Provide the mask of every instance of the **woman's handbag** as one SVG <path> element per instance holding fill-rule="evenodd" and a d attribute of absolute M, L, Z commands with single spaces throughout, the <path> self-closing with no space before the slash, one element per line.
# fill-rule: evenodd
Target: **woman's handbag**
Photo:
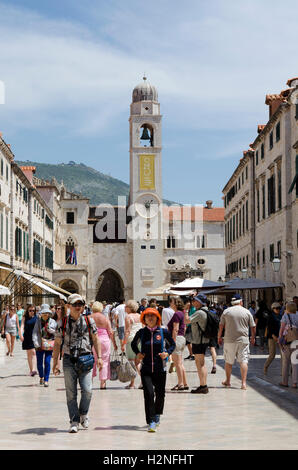
<path fill-rule="evenodd" d="M 127 382 L 131 381 L 137 376 L 137 372 L 136 370 L 130 362 L 122 355 L 121 359 L 121 363 L 118 365 L 117 370 L 118 379 L 122 382 Z"/>
<path fill-rule="evenodd" d="M 54 340 L 50 340 L 43 338 L 41 338 L 41 349 L 44 351 L 53 351 L 54 345 Z"/>
<path fill-rule="evenodd" d="M 117 369 L 120 364 L 120 362 L 117 357 L 117 354 L 114 352 L 110 362 L 110 380 L 117 380 L 118 378 L 118 374 Z"/>
<path fill-rule="evenodd" d="M 54 339 L 51 339 L 41 338 L 41 349 L 44 351 L 53 351 L 54 345 Z M 48 332 L 47 326 L 48 324 L 48 320 L 45 325 L 45 330 L 47 334 Z"/>
<path fill-rule="evenodd" d="M 289 313 L 288 316 L 290 324 L 288 325 L 287 326 L 287 330 L 285 334 L 285 339 L 287 344 L 289 344 L 293 342 L 294 341 L 298 340 L 298 330 L 292 323 L 291 316 Z"/>

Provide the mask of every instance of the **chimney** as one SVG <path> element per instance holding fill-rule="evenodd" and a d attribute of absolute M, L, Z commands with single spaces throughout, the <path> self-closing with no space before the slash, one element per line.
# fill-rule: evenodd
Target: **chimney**
<path fill-rule="evenodd" d="M 23 172 L 27 178 L 30 182 L 32 185 L 33 181 L 33 174 L 35 173 L 36 169 L 36 167 L 34 166 L 22 166 L 20 167 Z"/>
<path fill-rule="evenodd" d="M 206 208 L 208 209 L 212 209 L 213 200 L 212 202 L 212 200 L 208 200 L 207 202 L 206 200 Z"/>

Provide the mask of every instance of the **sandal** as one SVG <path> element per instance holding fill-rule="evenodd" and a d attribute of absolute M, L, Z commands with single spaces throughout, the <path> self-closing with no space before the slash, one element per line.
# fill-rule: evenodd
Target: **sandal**
<path fill-rule="evenodd" d="M 187 385 L 186 384 L 183 388 L 183 390 L 189 390 L 189 386 Z"/>
<path fill-rule="evenodd" d="M 172 388 L 171 387 L 171 391 L 175 391 L 179 390 L 179 385 L 178 384 Z"/>
<path fill-rule="evenodd" d="M 278 384 L 283 387 L 288 388 L 288 385 L 281 383 Z"/>

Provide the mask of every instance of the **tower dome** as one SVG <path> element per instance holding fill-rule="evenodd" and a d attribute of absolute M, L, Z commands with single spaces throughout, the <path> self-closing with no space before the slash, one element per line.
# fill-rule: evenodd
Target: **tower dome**
<path fill-rule="evenodd" d="M 132 96 L 132 100 L 133 102 L 146 101 L 153 101 L 157 102 L 158 100 L 158 94 L 156 88 L 153 86 L 148 82 L 147 81 L 147 77 L 143 76 L 143 82 L 139 84 L 134 88 Z"/>

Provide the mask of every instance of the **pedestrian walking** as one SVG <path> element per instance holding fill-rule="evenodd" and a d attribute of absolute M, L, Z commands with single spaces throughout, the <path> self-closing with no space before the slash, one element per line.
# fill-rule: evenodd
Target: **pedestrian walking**
<path fill-rule="evenodd" d="M 185 321 L 184 306 L 183 302 L 180 298 L 176 298 L 173 304 L 174 314 L 168 324 L 168 330 L 172 337 L 176 345 L 172 355 L 173 362 L 176 370 L 178 383 L 170 390 L 174 391 L 189 390 L 187 382 L 186 373 L 183 363 L 183 352 L 186 344 L 185 333 Z"/>
<path fill-rule="evenodd" d="M 266 375 L 268 371 L 270 365 L 274 359 L 276 354 L 276 349 L 278 345 L 278 339 L 280 328 L 281 314 L 280 316 L 281 306 L 278 302 L 274 302 L 271 306 L 271 311 L 267 323 L 267 335 L 269 354 L 267 359 L 264 365 L 264 374 Z"/>
<path fill-rule="evenodd" d="M 89 316 L 84 316 L 85 300 L 78 294 L 72 294 L 68 299 L 70 314 L 60 321 L 56 332 L 55 339 L 53 357 L 53 371 L 55 375 L 58 373 L 58 358 L 63 352 L 63 365 L 67 404 L 70 422 L 69 433 L 78 433 L 80 423 L 85 430 L 89 425 L 88 413 L 92 396 L 92 372 L 94 359 L 92 353 L 92 346 L 94 346 L 97 356 L 97 365 L 99 370 L 103 368 L 103 363 L 101 355 L 101 345 L 97 333 L 97 328 L 94 319 Z M 80 384 L 81 392 L 81 397 L 80 404 L 77 403 L 77 393 L 78 383 Z"/>
<path fill-rule="evenodd" d="M 120 346 L 122 349 L 124 339 L 125 329 L 125 315 L 126 317 L 125 305 L 124 300 L 121 300 L 120 304 L 115 308 L 115 314 L 117 329 L 118 337 L 120 342 Z"/>
<path fill-rule="evenodd" d="M 2 334 L 5 334 L 6 341 L 7 351 L 6 355 L 12 357 L 13 357 L 13 354 L 17 333 L 19 333 L 19 337 L 21 336 L 19 320 L 17 315 L 16 310 L 14 305 L 10 305 L 9 312 L 5 314 L 5 316 L 2 328 Z"/>
<path fill-rule="evenodd" d="M 285 312 L 281 320 L 281 322 L 278 341 L 281 347 L 282 365 L 282 381 L 279 385 L 284 387 L 288 387 L 288 382 L 290 366 L 291 366 L 292 387 L 297 389 L 298 377 L 298 367 L 297 360 L 293 361 L 293 353 L 298 349 L 296 345 L 298 338 L 298 317 L 297 306 L 296 302 L 293 301 L 286 303 Z M 294 334 L 293 339 L 289 337 L 289 330 L 293 330 Z"/>
<path fill-rule="evenodd" d="M 142 362 L 141 369 L 141 378 L 143 387 L 146 421 L 148 425 L 148 432 L 155 432 L 160 422 L 160 417 L 163 413 L 165 398 L 166 372 L 166 360 L 175 349 L 175 343 L 167 329 L 161 328 L 161 317 L 157 309 L 151 308 L 146 308 L 141 315 L 141 322 L 146 326 L 137 332 L 131 344 L 132 349 L 137 357 L 137 363 Z M 139 341 L 141 346 L 139 351 Z"/>
<path fill-rule="evenodd" d="M 111 340 L 116 351 L 117 347 L 114 335 L 109 318 L 103 314 L 103 304 L 97 301 L 93 303 L 91 317 L 94 321 L 96 325 L 97 330 L 97 334 L 100 340 L 101 347 L 102 367 L 99 371 L 100 387 L 101 391 L 106 389 L 106 381 L 110 379 L 110 362 Z M 97 373 L 97 354 L 94 345 L 92 349 L 94 357 L 94 364 L 93 369 L 92 378 L 96 377 Z"/>
<path fill-rule="evenodd" d="M 25 311 L 24 310 L 21 303 L 18 303 L 17 306 L 16 313 L 18 317 L 19 323 L 20 327 L 21 325 L 22 319 Z M 17 340 L 20 339 L 20 336 L 17 334 L 16 338 Z"/>
<path fill-rule="evenodd" d="M 34 305 L 30 304 L 27 307 L 22 319 L 21 326 L 21 334 L 20 338 L 22 342 L 22 348 L 27 354 L 27 360 L 30 372 L 30 376 L 34 377 L 37 373 L 36 368 L 36 352 L 33 341 L 33 332 L 36 321 L 37 320 L 36 309 Z"/>
<path fill-rule="evenodd" d="M 218 334 L 218 343 L 222 344 L 222 337 L 223 329 L 225 330 L 224 337 L 224 352 L 226 379 L 222 384 L 226 387 L 231 387 L 231 381 L 232 367 L 236 358 L 239 363 L 241 374 L 241 389 L 246 390 L 247 386 L 246 383 L 248 367 L 249 353 L 249 329 L 250 327 L 251 335 L 250 341 L 253 346 L 255 342 L 256 326 L 252 315 L 247 309 L 243 307 L 243 302 L 241 296 L 236 293 L 233 297 L 231 302 L 232 306 L 226 309 L 221 316 Z"/>
<path fill-rule="evenodd" d="M 140 320 L 141 315 L 138 312 L 138 303 L 134 300 L 127 300 L 125 308 L 126 312 L 125 323 L 125 333 L 124 340 L 122 348 L 122 352 L 125 352 L 127 360 L 130 361 L 137 370 L 140 375 L 140 366 L 136 364 L 136 355 L 132 349 L 131 344 L 138 330 L 143 327 L 143 326 Z M 135 389 L 135 378 L 133 378 L 129 384 L 124 388 L 131 389 Z"/>
<path fill-rule="evenodd" d="M 259 345 L 261 350 L 264 350 L 265 337 L 265 333 L 268 320 L 269 316 L 269 310 L 265 302 L 260 300 L 258 305 L 259 307 L 255 315 L 254 319 L 256 324 L 257 334 L 259 337 L 260 341 L 260 345 Z"/>
<path fill-rule="evenodd" d="M 193 305 L 196 309 L 189 319 L 191 325 L 192 345 L 192 351 L 195 357 L 195 361 L 200 383 L 199 387 L 191 391 L 191 393 L 206 394 L 209 392 L 207 384 L 207 368 L 205 362 L 205 354 L 210 341 L 209 337 L 204 336 L 204 331 L 206 330 L 207 322 L 207 314 L 208 310 L 207 305 L 207 298 L 204 294 L 199 294 L 193 298 Z"/>
<path fill-rule="evenodd" d="M 42 304 L 34 326 L 32 337 L 33 343 L 36 350 L 37 364 L 37 368 L 39 373 L 40 383 L 41 386 L 48 387 L 51 368 L 51 362 L 53 351 L 55 332 L 57 327 L 57 323 L 52 317 L 52 312 L 48 304 Z"/>

